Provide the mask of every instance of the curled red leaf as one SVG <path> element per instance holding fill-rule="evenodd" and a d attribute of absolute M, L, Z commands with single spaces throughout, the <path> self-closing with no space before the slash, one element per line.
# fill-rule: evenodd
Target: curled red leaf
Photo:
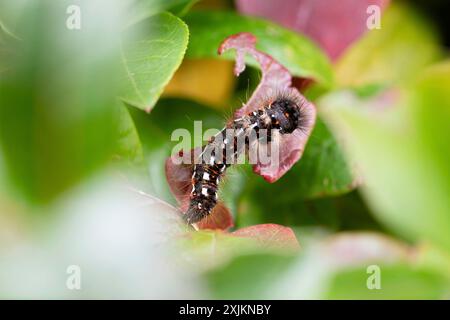
<path fill-rule="evenodd" d="M 282 93 L 288 94 L 300 104 L 304 113 L 305 124 L 303 130 L 297 129 L 291 134 L 279 136 L 279 146 L 280 147 L 279 154 L 278 165 L 274 166 L 270 163 L 263 164 L 259 162 L 253 166 L 254 172 L 260 175 L 268 182 L 274 182 L 282 176 L 301 158 L 309 136 L 314 126 L 316 115 L 316 110 L 313 104 L 309 102 L 299 93 L 297 89 L 291 86 L 292 82 L 292 77 L 288 70 L 269 55 L 255 49 L 256 39 L 252 34 L 243 32 L 226 38 L 220 46 L 218 52 L 221 54 L 230 49 L 236 49 L 236 60 L 234 72 L 237 76 L 245 70 L 245 54 L 249 54 L 260 64 L 262 72 L 262 77 L 259 84 L 248 101 L 240 109 L 236 111 L 235 116 L 239 117 L 261 108 L 262 103 Z"/>

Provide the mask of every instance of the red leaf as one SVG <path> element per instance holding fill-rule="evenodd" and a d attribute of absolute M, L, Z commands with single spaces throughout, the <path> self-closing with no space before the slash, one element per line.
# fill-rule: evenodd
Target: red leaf
<path fill-rule="evenodd" d="M 270 56 L 260 51 L 255 48 L 256 39 L 251 33 L 240 33 L 229 37 L 220 45 L 218 52 L 221 54 L 230 49 L 236 49 L 236 62 L 234 71 L 237 76 L 245 69 L 245 54 L 247 53 L 253 56 L 260 65 L 262 72 L 262 77 L 258 86 L 246 104 L 235 113 L 235 117 L 239 117 L 261 108 L 261 102 L 264 101 L 280 92 L 286 92 L 300 103 L 305 114 L 306 123 L 303 130 L 297 129 L 292 134 L 280 136 L 280 149 L 278 165 L 274 166 L 269 163 L 265 164 L 259 163 L 253 166 L 254 172 L 260 175 L 268 182 L 273 182 L 279 179 L 283 175 L 301 158 L 306 143 L 315 123 L 316 111 L 314 105 L 307 101 L 295 88 L 291 87 L 292 78 L 288 70 Z"/>
<path fill-rule="evenodd" d="M 172 193 L 175 197 L 180 206 L 180 210 L 184 212 L 188 209 L 189 203 L 189 196 L 192 189 L 191 179 L 192 175 L 193 165 L 185 164 L 180 164 L 176 161 L 182 157 L 183 157 L 183 151 L 180 151 L 178 155 L 174 155 L 166 160 L 165 165 L 165 170 L 166 178 Z M 189 151 L 189 155 L 192 159 L 195 153 L 193 149 Z M 193 164 L 193 161 L 189 162 Z"/>
<path fill-rule="evenodd" d="M 366 23 L 369 16 L 366 9 L 371 5 L 378 5 L 382 9 L 386 8 L 390 0 L 342 0 L 338 1 L 320 0 L 283 0 L 282 2 L 275 0 L 236 0 L 236 4 L 239 11 L 246 14 L 264 17 L 308 36 L 315 41 L 327 52 L 331 59 L 335 60 L 349 45 L 360 37 L 367 29 Z"/>
<path fill-rule="evenodd" d="M 234 226 L 234 221 L 229 209 L 222 203 L 218 202 L 209 216 L 197 223 L 197 227 L 200 229 L 213 229 L 228 230 Z"/>
<path fill-rule="evenodd" d="M 177 160 L 184 155 L 182 150 L 178 155 L 166 159 L 165 166 L 166 179 L 167 179 L 171 192 L 175 197 L 179 205 L 181 211 L 184 212 L 188 209 L 192 187 L 191 180 L 193 165 L 182 164 L 178 164 Z M 196 224 L 199 229 L 215 229 L 226 230 L 234 226 L 233 218 L 229 209 L 224 204 L 219 202 L 208 217 Z M 192 161 L 196 151 L 201 151 L 201 148 L 197 148 L 189 151 L 190 152 L 186 156 L 191 158 Z"/>
<path fill-rule="evenodd" d="M 275 248 L 280 248 L 298 250 L 300 247 L 295 235 L 291 228 L 279 225 L 273 224 L 260 224 L 240 229 L 230 234 L 240 237 L 246 237 L 255 239 L 260 244 L 264 247 Z"/>

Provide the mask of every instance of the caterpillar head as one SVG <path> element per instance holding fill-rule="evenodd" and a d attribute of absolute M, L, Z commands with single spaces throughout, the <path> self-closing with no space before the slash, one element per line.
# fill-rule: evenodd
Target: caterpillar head
<path fill-rule="evenodd" d="M 272 128 L 279 129 L 281 134 L 290 134 L 295 130 L 304 128 L 306 124 L 305 113 L 302 107 L 302 101 L 298 99 L 288 96 L 281 95 L 273 101 L 268 109 L 268 113 L 271 119 L 272 123 Z"/>

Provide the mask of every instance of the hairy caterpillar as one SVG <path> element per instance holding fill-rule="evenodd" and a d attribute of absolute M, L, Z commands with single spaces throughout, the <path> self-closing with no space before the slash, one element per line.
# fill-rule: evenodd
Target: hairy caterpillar
<path fill-rule="evenodd" d="M 274 130 L 282 135 L 288 135 L 298 129 L 302 131 L 308 122 L 307 114 L 303 109 L 305 102 L 297 95 L 290 94 L 287 90 L 269 99 L 265 99 L 260 108 L 248 114 L 233 120 L 215 136 L 203 147 L 198 164 L 194 165 L 192 172 L 192 189 L 189 200 L 189 206 L 184 217 L 187 223 L 195 223 L 210 215 L 218 201 L 218 186 L 226 170 L 231 164 L 232 160 L 236 159 L 244 150 L 249 148 L 248 134 L 253 129 L 258 139 L 267 134 L 266 139 L 269 143 L 272 139 L 271 135 Z M 230 138 L 227 133 L 231 129 L 235 134 Z M 238 142 L 241 137 L 245 144 L 241 147 Z"/>
<path fill-rule="evenodd" d="M 292 168 L 295 163 L 301 158 L 315 123 L 316 115 L 315 106 L 310 102 L 292 85 L 292 77 L 289 71 L 271 56 L 255 48 L 257 38 L 250 33 L 242 32 L 227 37 L 218 48 L 219 55 L 229 50 L 235 50 L 235 58 L 234 75 L 239 76 L 245 69 L 245 55 L 251 55 L 259 65 L 262 73 L 260 81 L 250 98 L 235 113 L 234 119 L 205 145 L 186 151 L 181 150 L 167 159 L 165 163 L 166 176 L 170 189 L 178 202 L 185 221 L 200 229 L 220 229 L 225 230 L 233 226 L 233 219 L 229 209 L 218 199 L 217 190 L 227 168 L 235 162 L 247 158 L 252 165 L 253 172 L 271 184 L 276 181 Z M 232 138 L 228 136 L 229 130 L 233 132 Z M 256 149 L 258 156 L 254 157 Z"/>

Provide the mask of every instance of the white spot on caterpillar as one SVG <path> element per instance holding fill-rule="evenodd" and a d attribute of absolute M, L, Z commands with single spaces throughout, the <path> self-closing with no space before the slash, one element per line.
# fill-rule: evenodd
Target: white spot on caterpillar
<path fill-rule="evenodd" d="M 197 204 L 198 209 L 202 209 L 202 204 L 200 203 Z"/>
<path fill-rule="evenodd" d="M 202 195 L 208 196 L 208 193 L 207 190 L 208 192 L 207 188 L 202 188 L 202 192 L 201 190 Z"/>
<path fill-rule="evenodd" d="M 209 180 L 210 176 L 209 173 L 205 172 L 203 174 L 203 179 L 205 180 Z"/>
<path fill-rule="evenodd" d="M 209 162 L 209 163 L 211 166 L 214 165 L 215 158 L 213 157 L 215 156 L 211 156 Z"/>

